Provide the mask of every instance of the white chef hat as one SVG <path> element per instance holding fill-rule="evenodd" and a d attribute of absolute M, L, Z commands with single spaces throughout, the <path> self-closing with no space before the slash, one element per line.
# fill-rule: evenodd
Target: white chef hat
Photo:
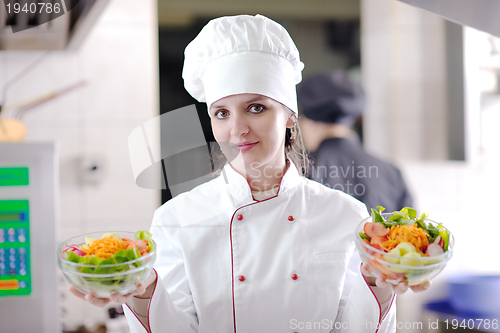
<path fill-rule="evenodd" d="M 216 101 L 227 96 L 244 93 L 260 94 L 271 98 L 283 104 L 296 113 L 298 109 L 297 105 L 296 86 L 302 79 L 301 72 L 304 66 L 300 59 L 298 50 L 288 33 L 282 26 L 262 15 L 237 15 L 218 18 L 210 21 L 201 31 L 198 35 L 185 49 L 185 59 L 183 71 L 184 84 L 187 91 L 200 102 L 206 102 L 208 108 Z"/>

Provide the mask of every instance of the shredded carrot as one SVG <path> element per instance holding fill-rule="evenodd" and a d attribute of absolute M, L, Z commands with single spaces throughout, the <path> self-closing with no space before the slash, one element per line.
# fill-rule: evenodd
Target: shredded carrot
<path fill-rule="evenodd" d="M 425 252 L 429 244 L 428 237 L 429 235 L 422 229 L 417 227 L 416 222 L 413 226 L 405 225 L 392 226 L 389 235 L 387 236 L 388 240 L 383 243 L 384 248 L 385 248 L 389 251 L 396 247 L 399 243 L 404 242 L 409 242 L 414 245 L 417 250 L 423 253 Z"/>
<path fill-rule="evenodd" d="M 127 249 L 129 243 L 125 241 L 118 239 L 114 237 L 106 237 L 94 241 L 87 246 L 89 247 L 83 250 L 86 252 L 86 257 L 93 255 L 103 258 L 110 258 L 116 251 Z"/>

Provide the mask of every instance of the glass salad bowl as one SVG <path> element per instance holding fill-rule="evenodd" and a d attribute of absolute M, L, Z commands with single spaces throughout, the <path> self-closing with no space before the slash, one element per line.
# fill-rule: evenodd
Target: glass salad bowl
<path fill-rule="evenodd" d="M 423 245 L 425 252 L 417 250 L 420 244 L 414 241 L 417 245 L 416 247 L 408 241 L 401 242 L 394 247 L 397 242 L 394 238 L 395 232 L 384 236 L 380 236 L 388 232 L 378 225 L 381 218 L 388 221 L 387 226 L 392 223 L 389 219 L 395 213 L 380 213 L 377 217 L 372 216 L 361 221 L 357 227 L 355 234 L 356 246 L 363 263 L 374 277 L 382 277 L 394 285 L 404 281 L 410 286 L 419 285 L 436 277 L 444 268 L 453 255 L 454 239 L 449 230 L 434 221 L 425 218 L 423 227 L 428 227 L 431 232 L 430 240 L 428 246 Z M 403 223 L 413 226 L 416 220 L 403 220 Z M 412 237 L 403 235 L 407 240 Z M 374 220 L 380 220 L 370 225 Z M 444 245 L 443 237 L 447 241 Z M 440 232 L 437 237 L 436 232 Z M 433 232 L 435 237 L 432 237 Z"/>
<path fill-rule="evenodd" d="M 92 233 L 71 238 L 61 243 L 57 250 L 57 258 L 59 267 L 68 281 L 79 291 L 84 294 L 90 294 L 102 298 L 107 298 L 112 294 L 125 295 L 134 291 L 139 284 L 147 279 L 153 267 L 156 257 L 156 247 L 154 241 L 150 238 L 151 234 L 143 231 L 135 233 L 131 232 L 96 233 Z M 146 244 L 149 251 L 144 250 L 142 254 L 134 245 L 129 249 L 118 251 L 108 258 L 100 258 L 95 255 L 85 256 L 85 252 L 78 252 L 90 244 L 94 240 L 100 240 L 110 235 L 135 242 L 143 236 L 142 245 Z M 149 235 L 146 240 L 143 235 L 138 236 L 141 232 Z"/>

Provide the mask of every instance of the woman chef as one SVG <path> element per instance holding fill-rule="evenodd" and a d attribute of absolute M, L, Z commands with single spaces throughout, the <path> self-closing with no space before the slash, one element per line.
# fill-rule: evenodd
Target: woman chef
<path fill-rule="evenodd" d="M 134 293 L 124 296 L 113 295 L 107 300 L 72 292 L 99 307 L 111 301 L 126 303 L 125 312 L 132 332 L 218 333 L 350 332 L 395 332 L 394 290 L 381 279 L 376 280 L 362 269 L 352 237 L 355 227 L 367 214 L 363 204 L 348 195 L 304 178 L 296 150 L 298 136 L 296 94 L 295 85 L 300 82 L 303 65 L 293 41 L 282 26 L 263 16 L 242 15 L 211 20 L 186 48 L 183 76 L 187 91 L 198 100 L 207 103 L 214 135 L 229 161 L 223 168 L 220 176 L 170 200 L 156 211 L 151 229 L 159 253 L 154 272 Z M 394 288 L 396 292 L 404 292 L 409 286 L 401 284 Z M 428 284 L 417 288 L 422 291 Z"/>

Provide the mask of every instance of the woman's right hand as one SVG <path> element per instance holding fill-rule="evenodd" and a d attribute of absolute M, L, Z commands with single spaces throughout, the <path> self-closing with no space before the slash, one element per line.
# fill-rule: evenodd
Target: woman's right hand
<path fill-rule="evenodd" d="M 431 285 L 430 281 L 427 281 L 419 285 L 409 286 L 406 282 L 401 282 L 396 285 L 394 285 L 388 282 L 382 277 L 377 278 L 371 274 L 367 267 L 363 263 L 361 266 L 361 271 L 365 278 L 369 278 L 373 279 L 376 286 L 380 288 L 384 288 L 390 285 L 396 294 L 402 294 L 406 292 L 410 288 L 414 293 L 422 292 L 428 289 Z"/>
<path fill-rule="evenodd" d="M 99 307 L 103 307 L 112 302 L 122 304 L 126 303 L 130 301 L 132 297 L 137 296 L 143 296 L 139 298 L 147 298 L 151 297 L 154 285 L 157 278 L 156 272 L 153 269 L 151 273 L 145 282 L 139 284 L 136 290 L 126 295 L 121 295 L 113 294 L 108 298 L 101 298 L 94 296 L 90 294 L 84 294 L 75 289 L 73 285 L 69 285 L 68 290 L 76 296 L 94 305 Z"/>

